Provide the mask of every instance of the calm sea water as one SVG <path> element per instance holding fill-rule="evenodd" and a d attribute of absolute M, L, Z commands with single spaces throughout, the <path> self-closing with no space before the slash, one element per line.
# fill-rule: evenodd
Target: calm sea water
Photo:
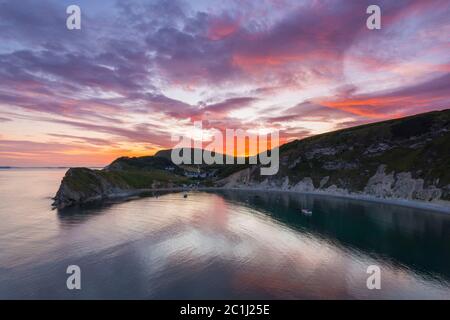
<path fill-rule="evenodd" d="M 186 199 L 179 193 L 136 199 L 130 201 L 61 212 L 50 210 L 51 198 L 57 189 L 65 170 L 0 170 L 0 299 L 55 299 L 141 298 L 160 299 L 184 299 L 279 298 L 298 299 L 319 298 L 370 299 L 374 298 L 393 299 L 427 298 L 450 299 L 450 216 L 426 211 L 386 205 L 320 197 L 292 195 L 277 193 L 224 192 L 219 193 L 191 192 Z M 77 264 L 81 269 L 81 291 L 69 291 L 66 287 L 66 267 Z M 366 285 L 368 265 L 378 265 L 381 269 L 381 290 L 368 290 Z M 312 216 L 301 214 L 302 207 L 312 210 Z"/>

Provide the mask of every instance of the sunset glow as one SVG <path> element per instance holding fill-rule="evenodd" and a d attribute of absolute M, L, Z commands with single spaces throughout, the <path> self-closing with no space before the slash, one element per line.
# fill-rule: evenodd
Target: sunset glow
<path fill-rule="evenodd" d="M 0 1 L 0 166 L 103 166 L 120 156 L 152 155 L 159 150 L 173 147 L 172 134 L 181 134 L 192 128 L 194 121 L 202 120 L 204 129 L 279 130 L 281 143 L 351 126 L 450 107 L 450 2 L 446 0 L 421 0 L 377 1 L 383 13 L 381 30 L 368 30 L 366 8 L 374 1 L 303 1 L 299 0 L 211 1 L 196 0 L 188 1 L 76 1 L 82 10 L 82 30 L 66 29 L 66 8 L 70 1 L 24 1 Z"/>

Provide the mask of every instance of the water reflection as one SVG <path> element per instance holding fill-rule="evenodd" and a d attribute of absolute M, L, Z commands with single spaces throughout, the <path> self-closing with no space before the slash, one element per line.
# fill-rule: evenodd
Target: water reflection
<path fill-rule="evenodd" d="M 193 297 L 191 292 L 186 291 L 186 286 L 195 287 L 207 297 L 226 298 L 230 295 L 236 298 L 356 298 L 405 298 L 413 291 L 421 297 L 448 297 L 448 268 L 449 242 L 443 241 L 447 236 L 444 231 L 450 220 L 442 215 L 432 213 L 428 216 L 409 208 L 400 207 L 390 208 L 382 204 L 367 204 L 348 200 L 277 193 L 251 193 L 227 192 L 209 193 L 190 193 L 188 199 L 183 199 L 181 194 L 169 194 L 160 198 L 144 199 L 108 207 L 110 225 L 114 221 L 113 212 L 127 212 L 126 221 L 120 221 L 122 238 L 128 240 L 137 233 L 146 232 L 144 239 L 134 242 L 132 258 L 127 246 L 124 252 L 114 252 L 113 257 L 122 261 L 124 257 L 144 274 L 152 291 L 145 294 L 155 298 Z M 377 292 L 368 291 L 364 284 L 367 278 L 366 267 L 372 264 L 382 265 L 384 290 Z M 313 216 L 301 215 L 301 207 L 313 210 Z M 427 243 L 437 244 L 433 251 L 423 247 Z M 144 212 L 148 214 L 157 213 L 158 217 L 141 217 Z M 430 254 L 438 254 L 439 259 L 430 259 Z M 428 239 L 425 243 L 418 243 L 416 239 Z M 415 250 L 424 250 L 419 254 L 409 254 Z"/>
<path fill-rule="evenodd" d="M 270 193 L 250 192 L 246 194 L 235 192 L 222 192 L 223 196 L 227 199 L 248 205 L 264 212 L 291 227 L 300 230 L 314 233 L 347 248 L 354 248 L 378 259 L 384 259 L 402 266 L 414 269 L 427 275 L 442 277 L 450 281 L 450 216 L 438 213 L 410 208 L 379 203 L 369 203 L 353 200 L 283 193 Z M 300 214 L 300 210 L 305 207 L 312 209 L 314 214 L 310 217 Z"/>
<path fill-rule="evenodd" d="M 179 192 L 154 191 L 156 192 L 147 192 L 143 193 L 138 196 L 132 196 L 113 199 L 108 200 L 104 201 L 95 201 L 90 203 L 68 207 L 61 209 L 54 209 L 57 215 L 58 219 L 61 228 L 69 228 L 77 225 L 97 216 L 107 213 L 109 209 L 115 205 L 137 200 L 143 198 L 150 198 L 152 197 L 156 199 L 161 196 L 172 193 L 176 194 Z"/>
<path fill-rule="evenodd" d="M 450 249 L 449 216 L 400 207 L 339 199 L 278 193 L 230 192 L 191 192 L 186 199 L 182 193 L 157 194 L 124 202 L 108 203 L 52 212 L 49 200 L 64 172 L 54 173 L 19 172 L 15 174 L 0 174 L 0 180 L 10 186 L 0 185 L 0 298 L 67 298 L 71 299 L 120 298 L 258 299 L 285 298 L 301 299 L 322 298 L 450 298 Z M 80 265 L 83 276 L 83 290 L 76 292 L 66 290 L 66 267 L 71 264 Z M 382 290 L 368 290 L 366 286 L 367 268 L 372 263 L 382 268 Z M 19 192 L 31 184 L 37 187 L 28 194 Z M 312 215 L 301 214 L 303 207 L 313 211 Z"/>

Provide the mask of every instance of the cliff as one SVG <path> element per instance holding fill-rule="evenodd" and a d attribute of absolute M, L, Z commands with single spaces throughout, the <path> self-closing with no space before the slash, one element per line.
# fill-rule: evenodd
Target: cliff
<path fill-rule="evenodd" d="M 102 170 L 92 170 L 85 168 L 72 168 L 67 172 L 55 197 L 54 207 L 61 208 L 72 205 L 148 189 L 181 187 L 191 185 L 209 187 L 271 189 L 304 192 L 317 192 L 342 195 L 361 195 L 387 199 L 400 199 L 430 201 L 450 200 L 450 110 L 444 110 L 350 128 L 311 137 L 286 144 L 280 147 L 280 171 L 274 176 L 260 176 L 259 165 L 195 165 L 177 166 L 170 161 L 170 150 L 162 151 L 152 157 L 129 158 L 125 157 L 119 158 Z"/>
<path fill-rule="evenodd" d="M 189 179 L 181 175 L 183 171 L 164 158 L 151 157 L 131 158 L 123 157 L 116 160 L 102 170 L 94 170 L 86 168 L 70 168 L 67 172 L 62 180 L 60 187 L 55 196 L 53 206 L 60 209 L 77 204 L 82 204 L 111 197 L 124 196 L 138 192 L 140 190 L 146 190 L 164 188 L 172 188 L 182 186 L 189 182 Z"/>
<path fill-rule="evenodd" d="M 366 195 L 381 198 L 403 199 L 429 201 L 450 200 L 450 109 L 438 112 L 432 112 L 409 117 L 355 127 L 312 137 L 283 145 L 280 149 L 280 169 L 277 175 L 265 177 L 259 175 L 259 171 L 251 167 L 225 178 L 217 183 L 227 188 L 240 188 L 277 189 L 304 192 L 319 192 L 344 195 Z"/>

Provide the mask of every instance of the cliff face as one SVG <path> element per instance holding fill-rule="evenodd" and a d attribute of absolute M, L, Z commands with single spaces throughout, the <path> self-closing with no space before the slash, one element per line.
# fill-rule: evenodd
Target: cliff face
<path fill-rule="evenodd" d="M 250 188 L 288 190 L 302 192 L 321 192 L 343 195 L 366 195 L 382 198 L 409 199 L 427 201 L 450 200 L 450 109 L 439 112 L 434 112 L 346 129 L 291 142 L 280 147 L 280 171 L 274 176 L 261 176 L 259 165 L 215 165 L 177 166 L 170 161 L 170 150 L 162 152 L 153 157 L 127 158 L 119 158 L 102 170 L 92 170 L 84 168 L 74 168 L 67 172 L 55 197 L 55 206 L 59 208 L 145 189 L 178 187 L 190 184 L 231 188 Z"/>
<path fill-rule="evenodd" d="M 176 187 L 187 183 L 188 179 L 178 174 L 181 170 L 175 167 L 168 160 L 151 157 L 143 157 L 139 158 L 119 158 L 102 170 L 93 170 L 86 168 L 72 168 L 67 171 L 55 196 L 53 206 L 60 209 L 77 204 L 82 204 L 111 197 L 122 196 L 128 195 L 141 190 Z M 164 170 L 170 166 L 170 171 Z"/>
<path fill-rule="evenodd" d="M 102 174 L 97 170 L 92 170 L 85 168 L 70 168 L 67 172 L 61 183 L 60 187 L 54 199 L 53 206 L 60 208 L 102 199 L 112 194 L 119 194 L 124 192 L 131 187 L 125 183 L 121 184 L 117 184 Z"/>
<path fill-rule="evenodd" d="M 303 192 L 323 192 L 335 194 L 356 194 L 367 195 L 383 198 L 410 199 L 427 201 L 450 200 L 450 109 L 440 112 L 433 112 L 410 117 L 356 127 L 313 137 L 283 145 L 280 149 L 280 170 L 277 175 L 266 177 L 260 176 L 257 169 L 249 168 L 221 180 L 218 184 L 228 187 L 245 187 L 289 190 Z"/>

